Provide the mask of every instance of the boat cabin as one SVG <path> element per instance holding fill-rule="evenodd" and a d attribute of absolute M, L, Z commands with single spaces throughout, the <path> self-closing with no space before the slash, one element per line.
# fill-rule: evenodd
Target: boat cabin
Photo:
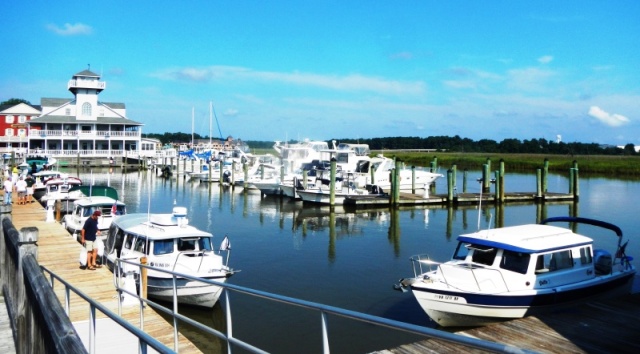
<path fill-rule="evenodd" d="M 567 229 L 545 225 L 523 225 L 482 231 L 476 233 L 460 236 L 458 245 L 453 256 L 453 262 L 459 270 L 469 269 L 473 271 L 474 276 L 479 276 L 480 288 L 484 281 L 500 288 L 504 286 L 507 290 L 529 289 L 534 288 L 539 289 L 585 281 L 599 275 L 610 274 L 612 270 L 611 255 L 604 250 L 592 250 L 592 239 L 576 234 Z M 448 280 L 463 276 L 463 271 L 455 275 L 447 268 L 444 272 Z M 504 280 L 497 280 L 501 276 Z"/>
<path fill-rule="evenodd" d="M 158 214 L 150 216 L 143 214 L 131 214 L 125 215 L 113 221 L 108 233 L 106 245 L 108 256 L 119 258 L 126 258 L 146 256 L 149 258 L 149 265 L 157 267 L 168 267 L 174 264 L 175 257 L 182 253 L 189 257 L 199 256 L 204 252 L 210 252 L 214 250 L 212 242 L 213 235 L 188 225 L 187 218 L 175 214 Z"/>

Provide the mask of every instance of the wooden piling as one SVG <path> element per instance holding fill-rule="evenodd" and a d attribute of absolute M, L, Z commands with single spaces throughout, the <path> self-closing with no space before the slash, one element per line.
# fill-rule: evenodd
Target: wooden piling
<path fill-rule="evenodd" d="M 453 195 L 453 172 L 450 168 L 447 172 L 447 201 L 449 204 L 453 203 L 454 196 Z"/>
<path fill-rule="evenodd" d="M 411 166 L 412 178 L 412 194 L 415 194 L 415 188 L 416 190 L 415 181 L 415 166 Z"/>
<path fill-rule="evenodd" d="M 574 175 L 574 179 L 573 177 L 574 185 L 574 198 L 575 200 L 579 200 L 579 181 L 578 164 L 576 160 L 573 161 Z"/>
<path fill-rule="evenodd" d="M 500 201 L 503 202 L 505 201 L 505 166 L 504 159 L 501 159 L 499 163 L 500 183 L 499 185 L 500 189 Z"/>
<path fill-rule="evenodd" d="M 467 193 L 467 187 L 468 171 L 466 168 L 463 173 L 463 186 L 462 191 L 463 193 Z"/>
<path fill-rule="evenodd" d="M 394 186 L 394 205 L 399 205 L 400 203 L 400 176 L 401 166 L 402 162 L 400 160 L 396 160 L 395 167 L 394 172 L 393 170 L 394 176 L 394 180 L 393 178 Z"/>
<path fill-rule="evenodd" d="M 147 268 L 145 267 L 141 267 L 141 274 L 140 272 L 141 280 L 140 285 L 141 289 L 140 293 L 142 298 L 147 299 Z M 148 257 L 144 256 L 140 258 L 140 264 L 143 265 L 147 265 L 147 258 Z"/>
<path fill-rule="evenodd" d="M 337 162 L 334 156 L 331 160 L 330 171 L 330 206 L 334 206 L 335 204 L 335 194 L 336 174 Z"/>
<path fill-rule="evenodd" d="M 542 180 L 542 189 L 543 193 L 549 192 L 548 191 L 548 181 L 549 167 L 549 163 L 548 158 L 545 158 L 544 160 Z"/>
<path fill-rule="evenodd" d="M 542 183 L 541 178 L 542 180 L 542 172 L 540 168 L 539 168 L 537 169 L 536 170 L 536 198 L 540 199 L 541 197 L 542 199 Z"/>

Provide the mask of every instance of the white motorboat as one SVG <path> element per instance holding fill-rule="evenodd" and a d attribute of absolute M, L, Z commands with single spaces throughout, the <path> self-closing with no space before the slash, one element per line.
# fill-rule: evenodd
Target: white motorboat
<path fill-rule="evenodd" d="M 401 279 L 395 288 L 403 290 L 410 288 L 418 302 L 432 320 L 443 326 L 474 326 L 523 317 L 537 312 L 574 304 L 597 296 L 629 293 L 637 269 L 630 262 L 634 259 L 624 253 L 628 242 L 622 243 L 622 231 L 617 226 L 597 220 L 572 217 L 557 217 L 547 219 L 538 224 L 515 226 L 485 230 L 459 236 L 458 245 L 452 259 L 445 263 L 437 263 L 424 256 L 411 257 L 414 270 L 414 278 Z M 615 232 L 618 237 L 617 248 L 613 254 L 603 249 L 594 249 L 594 239 L 575 233 L 570 229 L 545 224 L 552 222 L 564 222 L 586 224 L 605 228 Z"/>
<path fill-rule="evenodd" d="M 367 188 L 360 188 L 355 183 L 351 173 L 346 173 L 346 178 L 339 176 L 334 184 L 335 190 L 333 194 L 333 201 L 335 205 L 342 205 L 347 197 L 352 196 L 368 195 L 373 196 L 380 196 L 385 195 L 383 191 L 376 186 L 370 186 Z M 323 178 L 321 173 L 317 179 L 315 184 L 311 187 L 306 189 L 297 189 L 296 192 L 302 201 L 306 203 L 324 204 L 331 205 L 331 189 L 329 179 Z M 330 171 L 321 171 L 326 174 Z"/>
<path fill-rule="evenodd" d="M 270 195 L 279 194 L 280 190 L 279 185 L 281 181 L 280 176 L 280 166 L 269 163 L 260 163 L 257 168 L 253 170 L 253 172 L 245 182 L 244 180 L 244 188 L 250 190 L 260 190 L 262 194 Z"/>
<path fill-rule="evenodd" d="M 395 161 L 380 154 L 368 160 L 360 160 L 356 169 L 357 175 L 357 185 L 373 184 L 385 190 L 390 190 L 391 183 L 390 180 L 390 172 L 396 168 Z M 425 189 L 443 175 L 438 173 L 433 172 L 417 168 L 413 169 L 409 168 L 401 168 L 399 171 L 399 186 L 400 190 Z M 373 168 L 373 175 L 371 170 Z"/>
<path fill-rule="evenodd" d="M 81 179 L 66 175 L 60 176 L 62 177 L 48 179 L 44 184 L 46 191 L 44 195 L 39 200 L 43 205 L 47 206 L 48 202 L 54 202 L 58 200 L 69 202 L 73 202 L 75 200 L 85 196 L 81 191 L 71 192 L 70 190 L 75 186 L 83 185 Z M 35 195 L 35 188 L 34 193 Z"/>
<path fill-rule="evenodd" d="M 227 237 L 225 237 L 219 250 L 214 250 L 212 234 L 189 225 L 186 216 L 186 208 L 174 206 L 172 214 L 127 214 L 113 220 L 105 244 L 105 251 L 108 267 L 116 274 L 122 273 L 115 268 L 116 260 L 121 259 L 139 263 L 141 257 L 146 257 L 150 268 L 147 273 L 147 294 L 152 298 L 172 302 L 174 292 L 173 275 L 164 271 L 170 271 L 219 282 L 223 282 L 235 272 L 227 266 L 230 249 Z M 212 307 L 221 295 L 222 287 L 180 277 L 176 277 L 177 299 L 179 303 L 208 307 Z M 139 267 L 124 265 L 124 271 L 138 272 Z M 226 260 L 222 256 L 222 252 L 226 252 Z M 137 272 L 135 278 L 139 279 Z"/>
<path fill-rule="evenodd" d="M 84 225 L 85 221 L 96 211 L 100 211 L 101 215 L 98 219 L 98 229 L 102 231 L 108 230 L 112 222 L 115 218 L 126 214 L 126 203 L 106 196 L 92 196 L 78 199 L 73 202 L 73 210 L 63 218 L 63 224 L 68 231 L 74 235 L 79 234 Z M 106 239 L 106 233 L 103 233 L 101 238 Z"/>
<path fill-rule="evenodd" d="M 50 179 L 55 178 L 63 178 L 68 175 L 58 171 L 50 170 L 44 170 L 31 175 L 35 178 L 35 184 L 33 185 L 34 193 L 33 197 L 37 200 L 39 200 L 46 194 L 47 190 L 45 183 Z"/>

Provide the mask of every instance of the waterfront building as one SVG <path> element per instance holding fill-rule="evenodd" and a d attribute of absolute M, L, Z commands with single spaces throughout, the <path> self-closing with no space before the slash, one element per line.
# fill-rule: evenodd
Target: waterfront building
<path fill-rule="evenodd" d="M 28 144 L 27 134 L 28 126 L 28 121 L 41 115 L 41 110 L 40 106 L 23 103 L 19 103 L 0 106 L 0 151 L 4 153 L 9 153 L 14 152 L 18 154 L 22 154 L 26 152 Z"/>
<path fill-rule="evenodd" d="M 73 94 L 74 98 L 41 98 L 41 115 L 27 121 L 28 154 L 38 154 L 42 153 L 59 158 L 69 157 L 100 158 L 108 159 L 125 156 L 138 157 L 142 149 L 141 138 L 143 124 L 129 119 L 126 114 L 126 108 L 124 103 L 111 103 L 98 101 L 98 96 L 106 87 L 106 82 L 100 80 L 100 76 L 89 70 L 84 70 L 74 75 L 67 85 L 68 90 Z"/>

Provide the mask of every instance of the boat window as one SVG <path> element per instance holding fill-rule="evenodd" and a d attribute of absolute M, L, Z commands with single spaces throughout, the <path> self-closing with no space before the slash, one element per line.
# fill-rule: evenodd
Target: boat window
<path fill-rule="evenodd" d="M 581 264 L 583 265 L 592 263 L 592 259 L 591 246 L 586 246 L 588 247 L 584 247 L 580 248 L 580 256 Z"/>
<path fill-rule="evenodd" d="M 188 251 L 195 250 L 196 240 L 194 239 L 178 239 L 178 251 Z"/>
<path fill-rule="evenodd" d="M 453 259 L 460 260 L 465 260 L 469 252 L 468 244 L 467 243 L 459 242 L 453 256 Z"/>
<path fill-rule="evenodd" d="M 146 238 L 142 237 L 138 237 L 135 243 L 134 251 L 142 253 L 145 253 L 146 249 L 147 249 L 146 244 Z"/>
<path fill-rule="evenodd" d="M 199 250 L 205 250 L 209 251 L 213 250 L 211 243 L 211 238 L 209 237 L 201 237 L 203 238 L 199 238 L 198 241 Z"/>
<path fill-rule="evenodd" d="M 488 265 L 492 265 L 494 261 L 495 257 L 497 253 L 497 249 L 484 246 L 470 245 L 467 247 L 473 250 L 472 257 L 472 262 L 482 264 Z"/>
<path fill-rule="evenodd" d="M 135 238 L 135 235 L 131 234 L 128 234 L 126 237 L 125 243 L 124 246 L 125 249 L 132 249 L 133 242 Z"/>
<path fill-rule="evenodd" d="M 88 217 L 91 216 L 92 212 L 91 208 L 83 208 L 83 215 L 84 217 Z"/>
<path fill-rule="evenodd" d="M 549 270 L 551 271 L 565 269 L 573 267 L 573 261 L 570 249 L 565 251 L 563 251 L 552 253 L 551 256 L 549 266 Z"/>
<path fill-rule="evenodd" d="M 126 213 L 126 209 L 125 205 L 117 205 L 115 215 L 124 215 Z M 112 211 L 114 210 L 112 209 L 111 209 Z"/>
<path fill-rule="evenodd" d="M 117 257 L 119 258 L 120 257 L 120 253 L 122 248 L 125 234 L 123 230 L 119 229 L 118 230 L 115 237 L 114 243 L 114 247 L 117 253 Z"/>
<path fill-rule="evenodd" d="M 528 254 L 517 252 L 505 250 L 504 249 L 500 266 L 503 270 L 504 269 L 523 274 L 526 274 L 528 269 L 530 259 L 530 255 Z"/>
<path fill-rule="evenodd" d="M 156 255 L 160 255 L 173 253 L 174 249 L 174 240 L 172 239 L 168 239 L 166 240 L 158 240 L 154 241 L 153 246 L 153 254 Z"/>

